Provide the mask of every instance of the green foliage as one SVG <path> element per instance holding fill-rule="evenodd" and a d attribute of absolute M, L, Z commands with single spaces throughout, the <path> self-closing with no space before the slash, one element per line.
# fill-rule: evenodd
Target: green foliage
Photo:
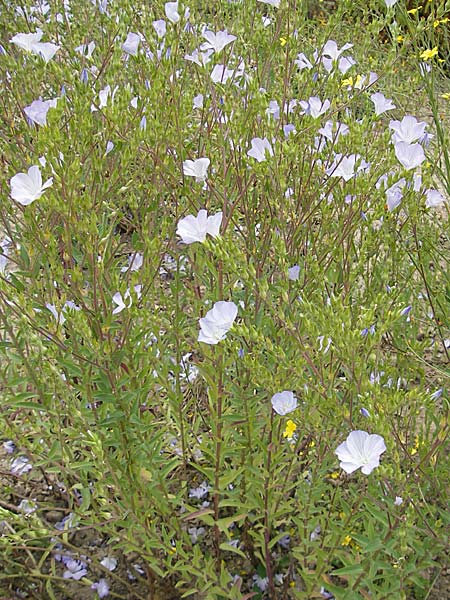
<path fill-rule="evenodd" d="M 407 12 L 403 2 L 388 12 L 383 2 L 341 2 L 324 17 L 320 4 L 282 0 L 280 10 L 259 2 L 190 3 L 192 28 L 168 22 L 163 49 L 151 23 L 164 17 L 163 2 L 111 2 L 106 15 L 89 2 L 73 2 L 71 20 L 54 18 L 62 3 L 49 1 L 52 19 L 39 15 L 32 27 L 8 5 L 1 9 L 3 94 L 0 145 L 3 179 L 0 207 L 2 234 L 11 240 L 7 268 L 0 276 L 0 405 L 3 433 L 33 465 L 31 472 L 10 477 L 10 457 L 1 457 L 5 507 L 0 507 L 0 583 L 19 577 L 53 599 L 52 583 L 65 584 L 54 558 L 57 543 L 76 553 L 71 534 L 89 527 L 105 535 L 112 552 L 143 559 L 149 588 L 162 581 L 180 598 L 244 600 L 251 597 L 317 599 L 326 590 L 337 599 L 426 598 L 444 557 L 449 516 L 441 492 L 449 482 L 445 459 L 448 442 L 449 236 L 447 203 L 435 210 L 426 206 L 423 192 L 414 191 L 412 175 L 396 162 L 386 114 L 376 117 L 370 97 L 375 88 L 396 101 L 392 118 L 402 119 L 414 84 L 431 107 L 430 128 L 434 134 L 421 170 L 424 188 L 440 187 L 450 196 L 450 164 L 447 128 L 443 124 L 442 80 L 437 56 L 430 74 L 419 72 L 418 57 L 424 48 L 448 45 L 448 34 L 432 23 L 445 19 L 449 8 L 433 4 L 423 21 Z M 387 448 L 380 466 L 369 475 L 344 473 L 334 452 L 352 430 L 361 429 L 384 436 Z M 51 499 L 26 516 L 15 505 L 43 482 L 63 489 L 64 509 L 75 516 L 69 528 L 58 533 L 46 518 Z M 356 65 L 345 75 L 335 68 L 298 69 L 293 62 L 301 51 L 311 57 L 329 39 L 352 44 Z M 198 342 L 199 320 L 219 299 L 235 302 L 239 316 L 225 339 L 215 346 Z M 221 235 L 201 243 L 182 245 L 175 231 L 179 220 L 202 209 L 223 213 Z M 37 164 L 54 183 L 29 207 L 10 199 L 11 177 Z M 225 28 L 238 38 L 203 68 L 183 58 L 202 42 L 200 22 L 217 31 Z M 9 43 L 11 36 L 40 26 L 61 48 L 49 63 Z M 325 175 L 336 154 L 361 156 L 371 167 L 348 180 Z M 283 112 L 284 103 L 316 96 L 330 99 L 330 109 L 320 117 Z M 59 100 L 43 127 L 28 124 L 22 110 L 39 97 Z M 237 71 L 243 61 L 248 82 L 213 84 L 211 67 L 222 62 Z M 183 174 L 183 161 L 203 157 L 211 159 L 206 186 Z M 272 411 L 271 396 L 283 390 L 294 390 L 299 407 L 286 417 Z M 387 210 L 385 189 L 378 181 L 386 174 L 388 187 L 404 176 L 407 181 L 400 208 Z M 246 154 L 254 137 L 273 139 L 274 156 L 258 163 Z M 347 124 L 350 132 L 320 145 L 318 129 L 329 119 Z M 125 57 L 121 47 L 129 31 L 144 33 L 147 52 Z M 96 40 L 92 58 L 76 52 L 75 47 Z M 265 113 L 273 99 L 280 105 L 280 121 Z M 126 268 L 137 253 L 144 258 L 141 269 Z M 100 106 L 99 92 L 111 86 L 107 106 Z M 285 137 L 282 126 L 295 121 L 296 133 Z M 284 436 L 289 418 L 297 426 L 293 437 Z M 300 266 L 299 279 L 288 278 L 289 267 Z M 204 96 L 202 109 L 191 108 L 198 93 Z M 367 85 L 370 71 L 380 74 L 379 83 Z M 113 297 L 118 291 L 125 306 L 119 313 Z M 351 20 L 356 16 L 365 27 L 356 32 Z M 88 74 L 88 84 L 79 79 L 84 68 Z"/>

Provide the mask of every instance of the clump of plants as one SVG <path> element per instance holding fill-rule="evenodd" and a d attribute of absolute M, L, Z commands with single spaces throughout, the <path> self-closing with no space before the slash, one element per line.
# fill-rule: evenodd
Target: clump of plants
<path fill-rule="evenodd" d="M 383 45 L 346 25 L 350 3 L 341 2 L 324 25 L 293 0 L 229 1 L 206 7 L 194 2 L 93 2 L 7 5 L 1 14 L 3 103 L 0 286 L 1 352 L 2 476 L 0 585 L 6 593 L 39 598 L 85 597 L 236 599 L 384 598 L 429 599 L 444 565 L 448 512 L 442 492 L 447 484 L 449 322 L 448 153 L 440 115 L 446 100 L 436 86 L 442 79 L 438 54 L 416 46 L 417 36 Z M 373 2 L 372 31 L 397 31 L 396 2 Z M 403 67 L 421 94 L 421 103 L 408 106 L 409 82 L 398 85 Z"/>

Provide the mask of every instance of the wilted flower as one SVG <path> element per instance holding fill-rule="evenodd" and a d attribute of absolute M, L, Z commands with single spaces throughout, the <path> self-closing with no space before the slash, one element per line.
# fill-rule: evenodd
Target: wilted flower
<path fill-rule="evenodd" d="M 64 571 L 63 576 L 64 579 L 71 579 L 78 580 L 87 575 L 86 563 L 80 560 L 72 559 L 68 559 L 70 560 L 65 561 L 66 571 Z"/>
<path fill-rule="evenodd" d="M 234 302 L 220 301 L 215 303 L 212 309 L 207 312 L 206 316 L 199 320 L 201 330 L 199 331 L 198 341 L 203 342 L 207 344 L 214 345 L 226 338 L 226 335 L 231 328 L 238 314 L 238 308 Z"/>
<path fill-rule="evenodd" d="M 259 589 L 262 592 L 268 589 L 269 583 L 269 578 L 267 577 L 262 577 L 257 574 L 254 574 L 252 578 L 254 583 Z M 258 0 L 262 2 L 268 1 L 266 0 Z"/>
<path fill-rule="evenodd" d="M 425 191 L 426 198 L 426 202 L 425 204 L 427 208 L 432 208 L 437 207 L 441 205 L 446 201 L 442 194 L 438 191 L 434 189 L 429 189 Z"/>
<path fill-rule="evenodd" d="M 20 476 L 28 472 L 32 469 L 32 464 L 26 456 L 19 456 L 12 461 L 10 466 L 12 475 Z"/>
<path fill-rule="evenodd" d="M 99 598 L 104 598 L 109 595 L 109 586 L 106 580 L 105 579 L 101 579 L 97 582 L 91 585 L 91 589 L 96 591 Z"/>
<path fill-rule="evenodd" d="M 371 473 L 373 469 L 379 466 L 380 456 L 386 449 L 385 443 L 382 436 L 375 434 L 370 434 L 364 431 L 357 430 L 350 433 L 345 442 L 339 445 L 335 452 L 340 460 L 340 466 L 346 473 L 350 474 L 360 468 L 363 473 L 367 475 Z"/>
<path fill-rule="evenodd" d="M 53 184 L 53 177 L 49 178 L 43 185 L 42 178 L 39 166 L 35 165 L 29 168 L 27 173 L 19 173 L 12 177 L 10 181 L 11 193 L 10 192 L 11 198 L 15 200 L 24 206 L 27 206 L 42 196 L 43 192 Z"/>
<path fill-rule="evenodd" d="M 158 20 L 154 20 L 152 24 L 159 39 L 163 38 L 166 34 L 166 22 L 162 19 Z"/>
<path fill-rule="evenodd" d="M 204 242 L 207 234 L 208 234 L 215 238 L 219 236 L 223 213 L 220 211 L 214 215 L 208 217 L 206 209 L 200 209 L 196 217 L 192 215 L 188 215 L 180 220 L 177 227 L 177 233 L 185 244 L 190 244 L 196 242 Z"/>
<path fill-rule="evenodd" d="M 117 314 L 121 312 L 126 308 L 131 307 L 133 300 L 131 294 L 130 288 L 128 288 L 125 293 L 123 298 L 121 292 L 117 292 L 112 296 L 113 301 L 117 306 L 113 310 L 112 314 Z M 136 294 L 138 299 L 141 297 L 142 285 L 135 285 L 134 290 Z"/>
<path fill-rule="evenodd" d="M 165 5 L 165 12 L 166 16 L 171 22 L 175 24 L 179 22 L 180 18 L 180 16 L 178 12 L 178 1 L 174 2 L 166 2 Z"/>
<path fill-rule="evenodd" d="M 300 266 L 298 265 L 291 266 L 293 267 L 288 268 L 288 279 L 292 281 L 297 281 L 299 278 L 300 270 Z"/>
<path fill-rule="evenodd" d="M 101 560 L 100 564 L 110 571 L 114 571 L 116 569 L 117 565 L 118 562 L 116 558 L 107 556 Z"/>
<path fill-rule="evenodd" d="M 192 528 L 188 528 L 188 533 L 190 537 L 192 543 L 195 544 L 199 539 L 201 537 L 205 534 L 206 530 L 204 527 L 190 527 Z"/>
<path fill-rule="evenodd" d="M 272 396 L 271 401 L 272 407 L 275 412 L 280 415 L 283 416 L 293 411 L 297 408 L 297 400 L 292 391 L 285 391 L 276 393 Z"/>
<path fill-rule="evenodd" d="M 311 70 L 313 67 L 312 63 L 309 60 L 304 53 L 299 53 L 296 60 L 294 62 L 300 70 L 306 69 Z"/>
<path fill-rule="evenodd" d="M 259 2 L 267 4 L 272 6 L 276 8 L 279 8 L 281 0 L 258 0 Z"/>
<path fill-rule="evenodd" d="M 125 41 L 122 45 L 122 50 L 128 54 L 134 56 L 138 55 L 138 49 L 141 39 L 140 35 L 132 32 L 129 32 Z"/>
<path fill-rule="evenodd" d="M 435 391 L 435 392 L 430 395 L 430 399 L 435 400 L 439 399 L 443 393 L 443 388 L 439 388 L 439 389 Z"/>
<path fill-rule="evenodd" d="M 96 45 L 94 41 L 89 42 L 91 43 L 86 44 L 82 44 L 79 46 L 75 48 L 75 51 L 83 56 L 87 58 L 91 58 L 92 54 L 95 49 Z"/>
<path fill-rule="evenodd" d="M 26 515 L 31 514 L 37 510 L 38 506 L 35 501 L 26 499 L 22 499 L 17 508 Z"/>
<path fill-rule="evenodd" d="M 208 485 L 206 481 L 204 481 L 201 485 L 196 488 L 191 488 L 189 491 L 189 497 L 191 498 L 200 499 L 198 500 L 205 498 L 208 494 L 212 487 Z"/>
<path fill-rule="evenodd" d="M 334 122 L 330 120 L 325 123 L 324 127 L 320 128 L 317 132 L 326 138 L 331 141 L 339 139 L 340 135 L 347 135 L 349 131 L 349 127 L 342 123 L 338 122 L 334 123 Z"/>
<path fill-rule="evenodd" d="M 207 175 L 207 171 L 210 164 L 210 158 L 200 158 L 193 160 L 185 160 L 183 163 L 183 175 L 188 176 L 195 177 L 196 182 L 205 182 Z"/>
<path fill-rule="evenodd" d="M 403 197 L 403 189 L 406 184 L 405 178 L 402 178 L 386 190 L 386 203 L 387 207 L 390 212 L 394 210 L 400 203 Z"/>
<path fill-rule="evenodd" d="M 3 442 L 2 446 L 7 453 L 10 454 L 14 453 L 16 447 L 15 443 L 11 440 L 6 440 L 8 441 Z"/>
<path fill-rule="evenodd" d="M 5 237 L 0 243 L 0 274 L 4 273 L 8 262 L 8 257 L 10 250 L 11 244 L 11 240 L 9 237 Z"/>
<path fill-rule="evenodd" d="M 131 254 L 128 259 L 128 265 L 124 267 L 121 268 L 121 272 L 128 272 L 126 271 L 134 272 L 138 270 L 142 267 L 143 263 L 143 255 L 137 252 L 132 254 Z"/>

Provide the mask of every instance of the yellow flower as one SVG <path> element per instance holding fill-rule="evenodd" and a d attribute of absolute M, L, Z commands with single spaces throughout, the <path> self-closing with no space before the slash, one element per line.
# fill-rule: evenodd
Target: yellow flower
<path fill-rule="evenodd" d="M 351 543 L 352 539 L 353 538 L 349 535 L 345 536 L 345 537 L 341 543 L 342 546 L 347 546 Z"/>
<path fill-rule="evenodd" d="M 450 99 L 450 93 L 445 93 L 441 95 L 442 98 L 448 100 Z"/>
<path fill-rule="evenodd" d="M 404 40 L 404 36 L 402 35 L 398 35 L 397 37 L 397 41 L 398 43 L 402 43 Z"/>
<path fill-rule="evenodd" d="M 288 438 L 292 438 L 297 428 L 297 426 L 292 420 L 288 420 L 286 426 L 285 430 L 283 433 L 283 437 Z"/>
<path fill-rule="evenodd" d="M 287 43 L 287 39 L 283 37 L 280 37 L 280 43 L 283 48 Z"/>
<path fill-rule="evenodd" d="M 341 86 L 344 87 L 349 86 L 353 86 L 353 78 L 351 77 L 348 78 L 343 80 Z"/>
<path fill-rule="evenodd" d="M 440 22 L 440 21 L 441 20 L 437 19 L 435 21 L 434 19 L 433 26 L 435 28 L 437 28 L 439 26 Z"/>
<path fill-rule="evenodd" d="M 420 58 L 426 61 L 432 58 L 438 54 L 438 50 L 437 46 L 432 49 L 428 49 L 424 51 L 420 54 Z"/>
<path fill-rule="evenodd" d="M 340 473 L 336 471 L 336 472 L 331 473 L 330 476 L 331 479 L 335 480 L 339 478 Z"/>
<path fill-rule="evenodd" d="M 415 15 L 422 7 L 423 6 L 418 6 L 418 7 L 411 9 L 407 11 L 409 13 L 407 14 Z"/>

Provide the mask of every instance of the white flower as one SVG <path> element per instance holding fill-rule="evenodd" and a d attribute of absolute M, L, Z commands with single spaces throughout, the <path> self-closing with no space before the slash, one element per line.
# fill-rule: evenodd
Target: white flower
<path fill-rule="evenodd" d="M 32 52 L 35 44 L 39 43 L 43 35 L 42 30 L 38 28 L 35 33 L 19 33 L 11 38 L 10 42 L 21 48 L 26 51 Z"/>
<path fill-rule="evenodd" d="M 140 35 L 132 32 L 129 32 L 126 39 L 122 46 L 122 50 L 128 54 L 134 56 L 138 55 L 138 50 L 139 44 L 141 40 Z"/>
<path fill-rule="evenodd" d="M 203 104 L 204 98 L 202 94 L 198 94 L 198 95 L 194 97 L 193 102 L 193 109 L 199 109 L 203 108 Z"/>
<path fill-rule="evenodd" d="M 326 112 L 330 108 L 331 104 L 329 100 L 327 99 L 322 102 L 320 98 L 316 97 L 310 97 L 308 101 L 300 101 L 300 104 L 303 110 L 303 113 L 312 116 L 313 118 L 317 118 Z"/>
<path fill-rule="evenodd" d="M 8 262 L 8 257 L 12 243 L 10 237 L 5 237 L 0 243 L 0 274 L 4 273 Z"/>
<path fill-rule="evenodd" d="M 311 70 L 313 67 L 313 65 L 309 60 L 304 53 L 299 53 L 296 60 L 294 62 L 300 70 L 306 69 Z"/>
<path fill-rule="evenodd" d="M 258 162 L 262 162 L 266 160 L 266 156 L 267 152 L 271 157 L 275 156 L 271 145 L 269 141 L 266 137 L 262 139 L 257 137 L 252 139 L 251 143 L 252 147 L 247 153 L 248 156 L 255 158 Z"/>
<path fill-rule="evenodd" d="M 35 165 L 28 168 L 28 174 L 24 173 L 19 173 L 12 177 L 10 181 L 11 193 L 10 192 L 11 198 L 15 200 L 25 207 L 37 199 L 41 197 L 44 191 L 53 184 L 53 177 L 49 178 L 43 185 L 42 178 L 39 166 Z"/>
<path fill-rule="evenodd" d="M 272 6 L 276 8 L 279 8 L 281 0 L 258 0 L 259 2 L 267 4 Z"/>
<path fill-rule="evenodd" d="M 388 8 L 392 7 L 399 1 L 397 0 L 385 0 L 385 3 Z"/>
<path fill-rule="evenodd" d="M 130 255 L 128 259 L 128 265 L 121 268 L 121 272 L 126 272 L 128 271 L 133 272 L 138 270 L 142 267 L 143 263 L 143 255 L 139 253 L 135 253 Z"/>
<path fill-rule="evenodd" d="M 180 220 L 177 227 L 177 233 L 185 244 L 190 244 L 196 242 L 204 242 L 207 234 L 208 234 L 215 238 L 219 236 L 223 213 L 220 211 L 214 215 L 208 217 L 206 209 L 200 209 L 197 216 L 189 215 Z"/>
<path fill-rule="evenodd" d="M 210 159 L 206 158 L 201 158 L 193 160 L 185 160 L 183 163 L 183 174 L 186 176 L 191 176 L 196 178 L 196 182 L 204 182 L 207 176 L 207 171 L 210 164 Z"/>
<path fill-rule="evenodd" d="M 348 181 L 355 176 L 356 172 L 356 163 L 360 156 L 354 154 L 347 156 L 342 157 L 342 154 L 337 154 L 335 160 L 331 166 L 326 170 L 327 175 L 331 177 L 342 177 L 346 181 Z"/>
<path fill-rule="evenodd" d="M 165 5 L 165 12 L 166 16 L 172 23 L 176 24 L 180 20 L 180 16 L 178 12 L 178 1 L 174 2 L 166 2 Z"/>
<path fill-rule="evenodd" d="M 118 85 L 111 91 L 110 85 L 106 85 L 103 89 L 99 91 L 99 101 L 98 108 L 101 109 L 107 107 L 109 96 L 112 102 L 116 93 L 118 89 Z M 91 106 L 91 112 L 97 111 L 97 108 L 93 103 Z"/>
<path fill-rule="evenodd" d="M 274 411 L 278 414 L 283 416 L 293 411 L 297 408 L 297 400 L 292 391 L 284 391 L 282 392 L 276 393 L 272 396 L 271 403 Z"/>
<path fill-rule="evenodd" d="M 226 335 L 231 328 L 238 314 L 238 308 L 234 302 L 220 301 L 215 303 L 212 309 L 208 311 L 204 318 L 200 318 L 199 323 L 201 329 L 199 333 L 198 340 L 207 344 L 214 345 L 226 338 Z"/>
<path fill-rule="evenodd" d="M 386 449 L 385 443 L 382 436 L 375 434 L 370 434 L 364 431 L 357 430 L 350 433 L 345 442 L 339 445 L 335 452 L 339 459 L 341 468 L 349 475 L 361 467 L 363 473 L 367 475 L 371 473 L 373 469 L 379 466 L 380 456 Z"/>
<path fill-rule="evenodd" d="M 112 314 L 118 314 L 126 308 L 131 307 L 133 300 L 131 295 L 130 288 L 128 288 L 125 293 L 123 298 L 121 292 L 117 292 L 112 296 L 113 302 L 118 306 L 113 310 Z M 138 299 L 141 297 L 142 285 L 134 285 L 134 291 Z"/>
<path fill-rule="evenodd" d="M 399 496 L 396 496 L 395 498 L 394 505 L 399 506 L 402 504 L 403 504 L 403 498 Z"/>
<path fill-rule="evenodd" d="M 43 34 L 42 30 L 37 29 L 36 33 L 30 33 L 26 34 L 20 33 L 11 38 L 10 42 L 27 51 L 42 57 L 46 63 L 51 60 L 59 48 L 59 46 L 49 42 L 40 42 Z"/>
<path fill-rule="evenodd" d="M 85 44 L 80 44 L 82 45 L 75 47 L 75 51 L 89 59 L 92 57 L 92 54 L 95 49 L 96 45 L 94 41 L 89 42 L 91 43 Z"/>
<path fill-rule="evenodd" d="M 229 78 L 233 76 L 235 70 L 231 69 L 227 69 L 226 65 L 220 64 L 216 64 L 213 69 L 211 73 L 211 78 L 214 83 L 218 83 L 225 84 Z"/>
<path fill-rule="evenodd" d="M 215 53 L 219 53 L 223 48 L 237 39 L 236 36 L 229 34 L 227 30 L 219 31 L 217 33 L 207 30 L 203 34 L 203 36 L 207 41 L 201 44 L 200 49 L 202 51 L 210 49 L 214 50 Z"/>

